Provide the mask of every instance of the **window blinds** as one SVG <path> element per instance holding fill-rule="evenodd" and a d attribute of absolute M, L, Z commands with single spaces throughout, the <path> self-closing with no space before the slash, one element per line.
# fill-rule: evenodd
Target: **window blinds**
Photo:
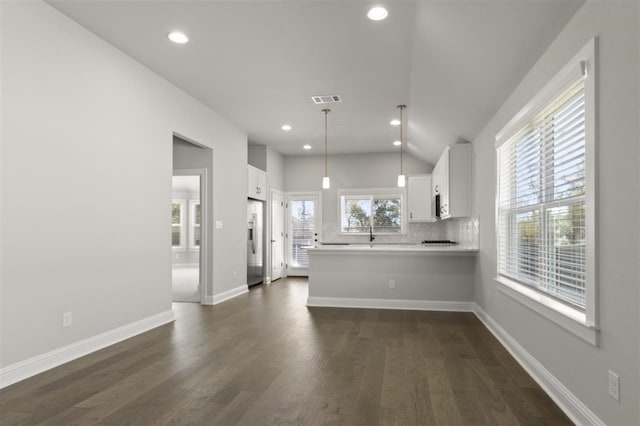
<path fill-rule="evenodd" d="M 585 79 L 581 76 L 576 78 L 553 99 L 541 108 L 541 112 L 525 123 L 506 141 L 498 149 L 498 274 L 504 277 L 537 289 L 581 310 L 585 309 L 586 265 L 585 234 L 585 168 L 586 144 L 585 121 Z"/>

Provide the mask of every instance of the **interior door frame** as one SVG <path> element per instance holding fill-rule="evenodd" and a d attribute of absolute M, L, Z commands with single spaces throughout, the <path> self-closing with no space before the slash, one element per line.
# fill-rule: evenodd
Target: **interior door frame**
<path fill-rule="evenodd" d="M 285 221 L 286 213 L 285 205 L 286 201 L 286 196 L 284 192 L 276 189 L 271 189 L 270 198 L 270 218 L 269 235 L 270 271 L 270 281 L 274 280 L 274 252 L 273 248 L 274 238 L 274 224 L 276 219 L 273 213 L 274 203 L 278 201 L 282 203 L 283 210 L 282 221 L 282 246 L 281 255 L 283 260 L 283 264 L 281 267 L 281 276 L 275 279 L 284 278 L 287 276 L 285 264 L 286 264 L 286 244 L 285 233 L 287 232 L 286 219 Z"/>
<path fill-rule="evenodd" d="M 200 239 L 199 260 L 199 276 L 200 302 L 202 305 L 206 304 L 207 278 L 208 271 L 206 262 L 208 249 L 208 222 L 207 218 L 208 211 L 207 207 L 208 203 L 207 176 L 207 170 L 204 168 L 196 169 L 173 169 L 173 176 L 199 176 L 200 180 L 200 222 L 200 231 L 201 235 Z"/>
<path fill-rule="evenodd" d="M 287 276 L 308 276 L 308 268 L 292 268 L 289 263 L 290 259 L 290 237 L 291 232 L 290 225 L 291 224 L 290 205 L 292 199 L 308 197 L 317 197 L 317 205 L 315 208 L 314 223 L 315 233 L 318 235 L 314 238 L 320 241 L 322 240 L 322 230 L 323 226 L 322 213 L 322 191 L 302 191 L 300 192 L 289 192 L 285 193 L 285 248 L 285 270 Z"/>

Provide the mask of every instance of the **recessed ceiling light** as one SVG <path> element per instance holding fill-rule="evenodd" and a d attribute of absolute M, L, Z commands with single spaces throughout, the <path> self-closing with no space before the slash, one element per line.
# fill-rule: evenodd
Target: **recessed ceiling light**
<path fill-rule="evenodd" d="M 401 141 L 397 140 L 393 142 L 393 145 L 396 146 L 400 146 L 402 144 Z"/>
<path fill-rule="evenodd" d="M 391 125 L 396 126 L 401 124 L 401 121 L 397 119 L 395 119 L 390 122 Z"/>
<path fill-rule="evenodd" d="M 281 129 L 284 131 L 288 131 L 292 130 L 292 127 L 290 125 L 286 124 L 285 124 L 281 126 Z"/>
<path fill-rule="evenodd" d="M 310 150 L 312 147 L 311 145 L 307 144 L 302 147 L 306 150 Z"/>
<path fill-rule="evenodd" d="M 171 41 L 177 44 L 183 44 L 188 43 L 189 39 L 184 33 L 180 32 L 171 32 L 167 34 L 167 38 Z"/>
<path fill-rule="evenodd" d="M 379 7 L 374 7 L 369 10 L 367 14 L 367 16 L 370 20 L 377 21 L 385 19 L 388 15 L 388 13 L 386 9 L 378 6 Z"/>

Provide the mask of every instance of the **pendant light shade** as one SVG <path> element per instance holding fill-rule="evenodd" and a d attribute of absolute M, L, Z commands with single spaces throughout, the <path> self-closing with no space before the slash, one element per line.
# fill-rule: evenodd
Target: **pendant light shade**
<path fill-rule="evenodd" d="M 330 179 L 328 175 L 328 161 L 327 138 L 327 116 L 331 109 L 323 109 L 322 111 L 324 114 L 325 137 L 325 150 L 324 148 L 325 153 L 324 166 L 325 164 L 324 176 L 322 180 L 322 189 L 330 189 Z"/>
<path fill-rule="evenodd" d="M 403 111 L 406 107 L 406 105 L 398 105 L 397 107 L 400 111 L 400 174 L 398 175 L 397 184 L 398 187 L 405 187 L 406 183 L 405 175 L 403 173 L 403 148 L 404 144 L 403 137 L 403 130 L 404 124 L 403 115 Z"/>

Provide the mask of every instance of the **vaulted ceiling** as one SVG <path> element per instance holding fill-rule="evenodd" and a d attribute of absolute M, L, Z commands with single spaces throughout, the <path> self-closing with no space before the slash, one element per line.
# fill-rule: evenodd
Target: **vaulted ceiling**
<path fill-rule="evenodd" d="M 322 153 L 324 137 L 323 105 L 313 104 L 311 96 L 339 94 L 344 101 L 329 105 L 329 145 L 332 153 L 383 152 L 397 150 L 391 143 L 399 138 L 399 128 L 388 123 L 399 115 L 395 105 L 406 104 L 407 150 L 433 164 L 446 144 L 473 139 L 581 5 L 584 0 L 391 0 L 383 2 L 390 15 L 384 21 L 371 21 L 365 16 L 372 3 L 358 0 L 326 1 L 322 0 L 144 1 L 48 0 L 51 5 L 247 131 L 250 142 L 268 145 L 285 155 Z M 168 41 L 165 34 L 178 28 L 189 36 L 190 43 L 178 46 Z M 280 126 L 290 123 L 292 130 L 284 133 Z M 311 150 L 303 151 L 303 144 L 313 145 Z"/>

